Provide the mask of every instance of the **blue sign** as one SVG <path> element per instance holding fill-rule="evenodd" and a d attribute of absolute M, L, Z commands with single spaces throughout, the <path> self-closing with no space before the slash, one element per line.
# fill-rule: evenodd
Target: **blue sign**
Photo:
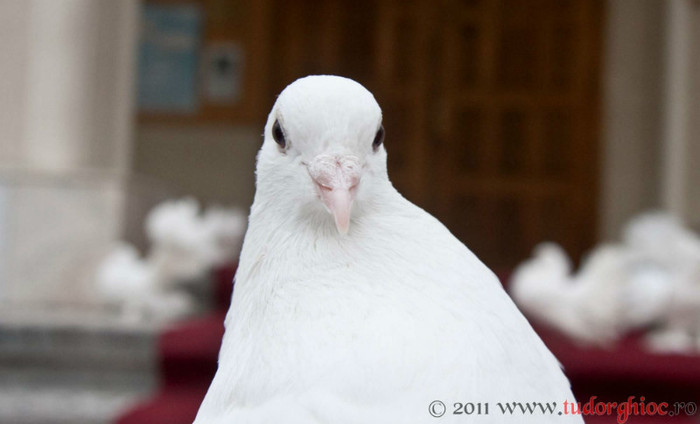
<path fill-rule="evenodd" d="M 140 109 L 147 112 L 186 113 L 195 113 L 198 106 L 197 84 L 198 66 L 198 56 L 201 40 L 202 16 L 201 10 L 196 5 L 167 5 L 145 4 L 142 11 L 142 23 L 138 70 L 138 101 Z"/>

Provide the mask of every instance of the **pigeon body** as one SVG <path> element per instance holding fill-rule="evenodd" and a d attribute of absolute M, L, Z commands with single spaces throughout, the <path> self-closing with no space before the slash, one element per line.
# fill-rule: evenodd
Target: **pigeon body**
<path fill-rule="evenodd" d="M 437 220 L 399 195 L 388 180 L 380 109 L 371 93 L 353 80 L 330 76 L 314 76 L 297 80 L 282 92 L 269 116 L 257 165 L 257 187 L 236 277 L 236 284 L 219 359 L 219 368 L 194 423 L 199 424 L 238 423 L 435 423 L 428 404 L 440 399 L 448 408 L 441 422 L 464 422 L 464 416 L 452 414 L 454 402 L 489 402 L 489 415 L 469 416 L 470 422 L 499 423 L 583 422 L 579 416 L 501 414 L 496 402 L 555 402 L 574 401 L 569 385 L 557 362 L 504 291 L 494 274 Z"/>

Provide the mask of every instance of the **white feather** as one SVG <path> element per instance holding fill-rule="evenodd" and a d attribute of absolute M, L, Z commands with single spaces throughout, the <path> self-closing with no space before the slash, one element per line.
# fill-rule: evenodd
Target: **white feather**
<path fill-rule="evenodd" d="M 441 398 L 450 408 L 454 402 L 492 402 L 490 416 L 469 416 L 469 422 L 502 423 L 582 422 L 580 416 L 516 415 L 509 419 L 498 412 L 495 402 L 532 401 L 562 402 L 574 400 L 568 382 L 556 361 L 503 290 L 495 275 L 437 220 L 402 197 L 388 181 L 384 146 L 374 152 L 371 145 L 381 121 L 381 112 L 372 95 L 359 84 L 340 77 L 316 76 L 300 79 L 282 91 L 269 117 L 257 165 L 257 189 L 236 277 L 236 285 L 219 360 L 219 368 L 196 419 L 197 424 L 230 423 L 435 423 L 428 411 L 429 402 Z M 348 234 L 341 236 L 318 197 L 305 164 L 318 155 L 353 155 L 363 166 Z M 282 151 L 270 135 L 274 120 L 282 122 L 288 146 Z M 440 422 L 465 422 L 465 417 L 449 413 Z"/>

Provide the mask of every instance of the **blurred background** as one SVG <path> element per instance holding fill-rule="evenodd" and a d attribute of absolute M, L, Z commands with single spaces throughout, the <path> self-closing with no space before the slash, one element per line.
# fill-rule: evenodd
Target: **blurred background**
<path fill-rule="evenodd" d="M 213 372 L 246 215 L 254 194 L 254 166 L 266 117 L 279 92 L 296 78 L 310 74 L 338 74 L 357 80 L 373 92 L 383 110 L 391 181 L 406 197 L 440 219 L 507 283 L 514 269 L 543 241 L 555 242 L 577 264 L 600 243 L 619 243 L 628 221 L 648 210 L 664 211 L 688 240 L 690 282 L 699 286 L 695 231 L 700 229 L 700 125 L 700 3 L 689 0 L 0 0 L 0 423 L 190 423 Z M 632 395 L 689 402 L 700 399 L 700 362 L 689 344 L 660 352 L 648 349 L 636 334 L 668 320 L 660 312 L 630 330 L 626 325 L 612 337 L 573 337 L 544 314 L 541 334 L 567 369 L 579 401 L 594 395 L 620 402 Z M 687 334 L 700 337 L 699 317 L 692 315 Z M 650 298 L 674 299 L 670 290 L 648 291 Z M 675 266 L 655 261 L 669 281 Z M 693 418 L 673 417 L 673 423 L 694 422 Z M 595 325 L 618 327 L 613 319 Z M 611 308 L 634 307 L 620 301 Z M 686 307 L 691 316 L 700 302 Z M 606 416 L 589 422 L 614 422 Z M 600 303 L 593 293 L 585 302 Z M 520 306 L 528 312 L 527 295 Z"/>

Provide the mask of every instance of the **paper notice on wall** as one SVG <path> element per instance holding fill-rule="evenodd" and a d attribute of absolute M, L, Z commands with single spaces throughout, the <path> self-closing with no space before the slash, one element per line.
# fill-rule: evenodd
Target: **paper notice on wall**
<path fill-rule="evenodd" d="M 203 87 L 206 100 L 211 103 L 228 104 L 234 104 L 241 100 L 242 94 L 242 77 L 244 64 L 243 49 L 238 43 L 227 42 L 229 43 L 215 43 L 210 45 L 206 48 L 205 55 L 203 78 Z"/>
<path fill-rule="evenodd" d="M 145 4 L 142 15 L 141 39 L 139 56 L 138 97 L 140 110 L 149 112 L 192 113 L 196 111 L 198 103 L 197 87 L 196 87 L 199 64 L 199 55 L 202 21 L 201 9 L 195 5 L 183 4 Z"/>

